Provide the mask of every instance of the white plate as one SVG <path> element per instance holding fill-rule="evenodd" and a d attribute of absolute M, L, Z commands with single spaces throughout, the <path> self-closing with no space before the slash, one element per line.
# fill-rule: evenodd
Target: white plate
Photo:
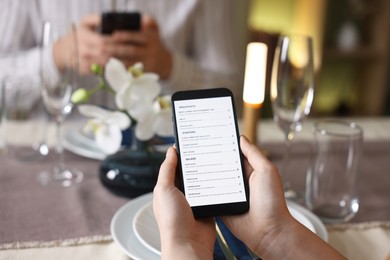
<path fill-rule="evenodd" d="M 312 222 L 303 214 L 302 210 L 297 208 L 297 204 L 292 204 L 288 201 L 287 200 L 287 204 L 290 214 L 297 220 L 302 224 L 313 232 L 316 233 L 315 227 L 314 226 Z"/>
<path fill-rule="evenodd" d="M 135 216 L 139 210 L 152 201 L 152 193 L 148 193 L 130 201 L 120 208 L 115 214 L 111 222 L 111 234 L 115 242 L 120 246 L 127 256 L 133 259 L 147 259 L 149 260 L 160 259 L 159 255 L 151 251 L 140 242 L 137 238 L 133 229 L 133 225 L 132 224 Z"/>
<path fill-rule="evenodd" d="M 70 129 L 70 130 L 66 132 L 64 140 L 64 147 L 68 150 L 72 152 L 81 156 L 93 159 L 99 160 L 103 160 L 107 155 L 95 144 L 94 140 L 93 140 L 86 136 L 81 133 L 79 129 Z"/>
<path fill-rule="evenodd" d="M 309 220 L 314 227 L 314 231 L 313 232 L 315 233 L 326 242 L 328 241 L 328 233 L 325 226 L 321 220 L 314 214 L 310 211 L 302 206 L 294 202 L 287 200 L 287 204 L 289 208 L 289 209 L 293 208 L 300 212 L 303 215 Z"/>
<path fill-rule="evenodd" d="M 148 202 L 145 206 L 141 208 L 135 216 L 132 225 L 136 236 L 143 245 L 156 254 L 161 255 L 161 250 L 160 235 L 158 226 L 153 211 L 152 202 Z"/>
<path fill-rule="evenodd" d="M 137 259 L 141 258 L 148 259 L 159 259 L 160 251 L 160 239 L 159 232 L 152 208 L 152 194 L 150 193 L 133 200 L 124 205 L 115 215 L 111 223 L 111 233 L 115 241 L 124 251 L 129 256 Z M 288 207 L 292 215 L 299 221 L 310 229 L 325 241 L 328 239 L 328 234 L 325 227 L 318 217 L 303 207 L 293 202 L 287 201 Z"/>
<path fill-rule="evenodd" d="M 100 149 L 92 138 L 86 135 L 81 132 L 80 128 L 74 128 L 66 132 L 64 140 L 64 147 L 68 150 L 78 155 L 92 159 L 101 160 L 105 159 L 108 155 Z M 167 150 L 173 144 L 157 144 L 153 146 L 156 151 L 162 152 L 166 152 Z"/>

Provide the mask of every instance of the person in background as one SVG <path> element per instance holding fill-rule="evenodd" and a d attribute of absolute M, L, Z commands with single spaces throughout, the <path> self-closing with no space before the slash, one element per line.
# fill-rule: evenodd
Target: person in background
<path fill-rule="evenodd" d="M 250 196 L 250 210 L 242 215 L 220 217 L 234 235 L 243 242 L 254 252 L 263 259 L 346 259 L 324 241 L 292 217 L 288 210 L 284 196 L 281 179 L 275 166 L 270 162 L 266 158 L 256 146 L 248 141 L 243 135 L 240 139 L 240 144 L 245 160 L 245 169 L 249 184 Z M 175 185 L 176 172 L 178 159 L 175 148 L 171 147 L 167 152 L 166 158 L 160 169 L 158 180 L 154 190 L 153 203 L 153 208 L 160 232 L 162 259 L 212 259 L 216 235 L 214 219 L 194 219 L 191 209 L 184 195 Z"/>
<path fill-rule="evenodd" d="M 66 40 L 59 40 L 52 48 L 43 50 L 40 47 L 43 21 L 76 23 L 79 57 L 80 87 L 96 87 L 97 81 L 91 74 L 91 64 L 104 65 L 110 57 L 116 57 L 128 65 L 142 61 L 146 72 L 156 72 L 160 77 L 164 95 L 180 90 L 216 87 L 226 87 L 232 90 L 237 100 L 241 100 L 246 38 L 246 15 L 248 0 L 237 2 L 233 0 L 215 0 L 211 1 L 195 0 L 171 0 L 157 1 L 135 0 L 120 1 L 94 0 L 28 0 L 0 0 L 0 78 L 21 70 L 31 78 L 39 78 L 40 60 L 41 50 L 48 55 L 45 66 L 51 66 L 53 74 L 59 73 L 66 67 L 61 54 L 67 51 Z M 112 11 L 114 2 L 117 11 L 136 11 L 142 14 L 141 30 L 137 32 L 115 32 L 110 36 L 99 34 L 102 11 Z M 110 98 L 99 92 L 93 103 L 110 106 Z"/>

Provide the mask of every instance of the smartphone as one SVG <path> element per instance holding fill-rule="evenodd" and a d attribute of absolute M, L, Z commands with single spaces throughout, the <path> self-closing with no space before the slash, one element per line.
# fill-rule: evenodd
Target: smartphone
<path fill-rule="evenodd" d="M 102 14 L 102 20 L 101 33 L 104 34 L 111 34 L 115 31 L 121 30 L 124 31 L 139 31 L 141 26 L 141 14 L 138 12 L 105 12 L 103 13 Z"/>
<path fill-rule="evenodd" d="M 178 168 L 180 179 L 180 187 L 191 207 L 195 218 L 199 218 L 215 216 L 242 214 L 249 210 L 249 193 L 247 181 L 244 174 L 243 159 L 239 143 L 239 134 L 232 91 L 225 88 L 211 89 L 182 91 L 174 93 L 171 97 L 176 147 L 179 159 Z"/>

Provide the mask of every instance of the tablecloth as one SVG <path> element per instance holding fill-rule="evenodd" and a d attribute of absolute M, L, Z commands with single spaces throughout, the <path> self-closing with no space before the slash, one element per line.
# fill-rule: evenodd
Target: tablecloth
<path fill-rule="evenodd" d="M 31 163 L 22 163 L 0 154 L 0 259 L 128 259 L 112 240 L 109 229 L 111 218 L 118 209 L 129 200 L 112 194 L 100 184 L 97 173 L 99 162 L 66 152 L 66 159 L 69 164 L 79 168 L 85 172 L 85 179 L 83 183 L 66 189 L 54 186 L 40 186 L 36 179 L 39 172 L 53 166 L 56 161 L 55 155 L 50 155 L 42 161 Z M 362 125 L 365 131 L 364 155 L 361 166 L 360 191 L 360 210 L 350 224 L 338 226 L 327 226 L 329 234 L 329 242 L 349 259 L 385 259 L 390 253 L 390 205 L 388 201 L 390 197 L 390 118 L 358 119 L 358 123 Z M 308 121 L 304 131 L 298 135 L 293 148 L 293 173 L 298 187 L 303 190 L 306 171 L 310 161 L 311 141 L 311 127 L 314 121 Z M 280 165 L 284 149 L 281 131 L 270 121 L 261 121 L 258 131 L 259 146 L 269 154 L 270 160 Z"/>

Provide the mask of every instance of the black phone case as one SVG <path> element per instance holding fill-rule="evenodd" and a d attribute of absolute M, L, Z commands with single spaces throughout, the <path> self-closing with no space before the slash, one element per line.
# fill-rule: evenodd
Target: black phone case
<path fill-rule="evenodd" d="M 174 131 L 176 147 L 177 152 L 179 160 L 178 161 L 178 172 L 180 176 L 180 187 L 181 191 L 185 194 L 184 185 L 180 155 L 180 145 L 178 141 L 178 136 L 176 124 L 175 110 L 174 105 L 174 101 L 179 100 L 206 98 L 218 97 L 223 96 L 230 96 L 232 99 L 232 104 L 234 117 L 236 118 L 235 106 L 234 99 L 232 92 L 228 89 L 224 88 L 216 88 L 214 89 L 191 90 L 185 91 L 180 91 L 173 94 L 171 99 L 172 101 L 173 118 L 172 119 L 174 127 Z M 249 190 L 248 183 L 244 175 L 244 181 L 246 196 L 246 202 L 241 202 L 222 204 L 218 204 L 202 206 L 191 207 L 195 218 L 201 218 L 225 215 L 232 215 L 243 214 L 249 210 Z M 244 173 L 243 156 L 241 150 L 240 151 L 241 166 Z M 237 120 L 235 120 L 236 125 L 235 125 L 238 137 L 238 127 Z M 239 143 L 239 137 L 238 140 Z"/>
<path fill-rule="evenodd" d="M 102 14 L 102 20 L 101 33 L 107 35 L 111 34 L 115 31 L 136 31 L 140 30 L 141 24 L 141 14 L 137 12 L 106 12 Z"/>

